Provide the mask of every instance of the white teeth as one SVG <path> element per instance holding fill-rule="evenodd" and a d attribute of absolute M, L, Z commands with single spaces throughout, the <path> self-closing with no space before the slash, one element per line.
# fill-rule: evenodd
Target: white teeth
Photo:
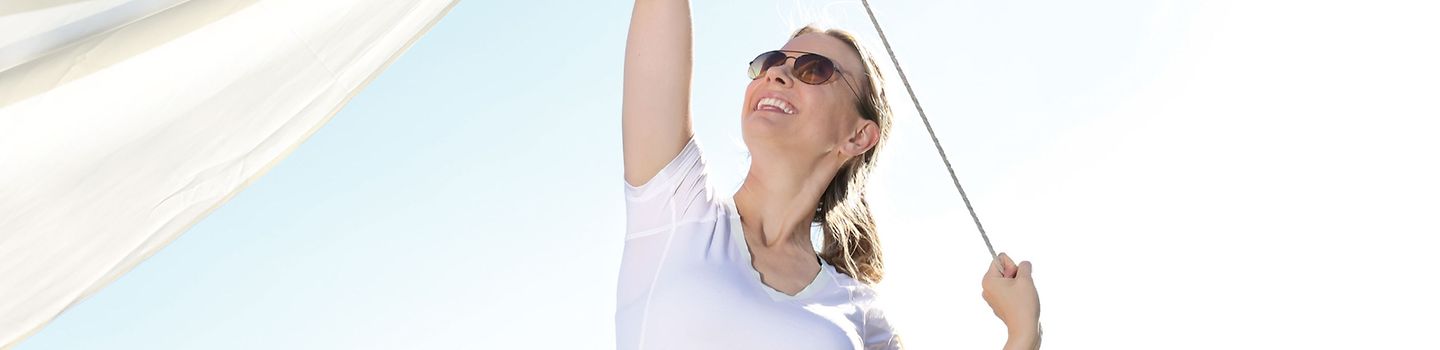
<path fill-rule="evenodd" d="M 782 100 L 775 98 L 768 98 L 763 98 L 758 101 L 756 107 L 757 110 L 764 106 L 771 106 L 781 110 L 786 114 L 794 114 L 794 109 L 786 102 Z"/>

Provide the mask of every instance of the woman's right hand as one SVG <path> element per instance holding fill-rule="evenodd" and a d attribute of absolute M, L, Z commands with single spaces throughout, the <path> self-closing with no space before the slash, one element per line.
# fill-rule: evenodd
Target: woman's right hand
<path fill-rule="evenodd" d="M 983 297 L 996 315 L 1008 327 L 1010 339 L 1005 349 L 1029 349 L 1038 348 L 1040 335 L 1039 322 L 1040 306 L 1037 289 L 1032 278 L 1032 267 L 1030 262 L 1024 261 L 1017 265 L 1007 254 L 1001 253 L 988 268 L 982 281 Z"/>

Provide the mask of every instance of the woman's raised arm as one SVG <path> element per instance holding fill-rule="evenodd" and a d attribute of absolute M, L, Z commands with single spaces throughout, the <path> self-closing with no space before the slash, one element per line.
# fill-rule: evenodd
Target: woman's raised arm
<path fill-rule="evenodd" d="M 688 0 L 637 0 L 633 9 L 625 53 L 622 113 L 622 134 L 625 181 L 633 185 L 643 185 L 678 154 L 692 135 L 689 107 L 692 64 L 691 24 Z"/>

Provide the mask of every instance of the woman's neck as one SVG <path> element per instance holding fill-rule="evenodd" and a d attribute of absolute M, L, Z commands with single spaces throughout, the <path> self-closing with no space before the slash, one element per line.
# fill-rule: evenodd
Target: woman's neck
<path fill-rule="evenodd" d="M 810 238 L 810 228 L 820 197 L 828 186 L 838 168 L 822 160 L 804 167 L 758 167 L 753 162 L 744 182 L 734 196 L 735 205 L 747 230 L 762 233 L 764 248 L 784 250 L 814 255 L 815 251 Z M 815 171 L 823 168 L 830 171 Z"/>

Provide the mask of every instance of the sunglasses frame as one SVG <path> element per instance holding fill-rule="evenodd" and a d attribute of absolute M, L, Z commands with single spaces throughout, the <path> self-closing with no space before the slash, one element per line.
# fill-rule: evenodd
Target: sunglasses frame
<path fill-rule="evenodd" d="M 753 80 L 762 77 L 768 69 L 777 66 L 790 66 L 788 73 L 797 80 L 805 83 L 808 85 L 823 85 L 835 80 L 833 76 L 822 82 L 813 84 L 798 78 L 796 71 L 797 67 L 790 61 L 799 59 L 806 56 L 811 55 L 817 56 L 830 64 L 844 83 L 852 92 L 858 100 L 860 97 L 858 92 L 845 76 L 847 72 L 835 60 L 821 54 L 812 52 L 793 50 L 769 50 L 758 55 L 747 64 L 747 76 L 750 67 L 754 66 L 756 61 L 759 61 L 772 53 L 778 53 L 785 56 L 785 60 L 778 64 L 768 67 L 762 67 L 760 71 L 750 78 Z M 801 55 L 791 56 L 786 53 L 797 53 Z"/>

